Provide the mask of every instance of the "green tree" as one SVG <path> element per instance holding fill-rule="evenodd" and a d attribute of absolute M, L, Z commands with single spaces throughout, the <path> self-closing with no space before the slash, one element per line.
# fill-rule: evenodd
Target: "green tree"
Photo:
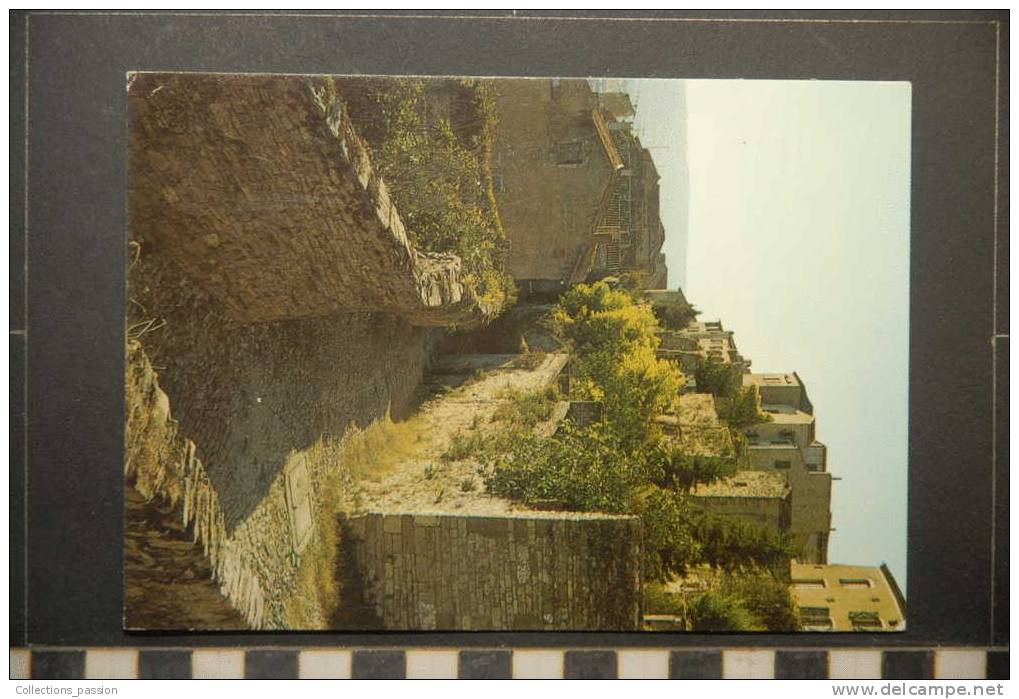
<path fill-rule="evenodd" d="M 664 303 L 656 303 L 652 305 L 652 310 L 655 316 L 663 327 L 674 330 L 681 330 L 687 327 L 691 321 L 695 320 L 700 312 L 690 304 Z"/>
<path fill-rule="evenodd" d="M 652 419 L 675 401 L 684 380 L 681 372 L 671 363 L 657 359 L 653 349 L 645 345 L 632 347 L 601 379 L 606 420 L 615 428 L 626 444 L 637 445 L 647 438 Z"/>
<path fill-rule="evenodd" d="M 667 440 L 660 440 L 647 449 L 647 467 L 650 481 L 659 487 L 682 491 L 688 493 L 698 484 L 709 484 L 736 473 L 738 466 L 737 459 L 732 456 L 721 456 L 694 454 L 689 454 L 676 447 Z"/>
<path fill-rule="evenodd" d="M 764 568 L 779 574 L 788 569 L 789 561 L 796 551 L 787 533 L 742 521 L 704 515 L 696 528 L 696 536 L 702 545 L 703 561 L 715 567 L 730 571 Z"/>
<path fill-rule="evenodd" d="M 692 510 L 687 499 L 674 491 L 653 487 L 643 489 L 634 496 L 632 510 L 640 516 L 644 531 L 644 574 L 647 581 L 664 582 L 674 576 L 684 574 L 689 566 L 697 564 L 702 558 L 701 546 L 695 535 L 697 513 Z"/>
<path fill-rule="evenodd" d="M 739 430 L 759 423 L 772 421 L 772 417 L 768 413 L 761 411 L 761 400 L 758 387 L 753 385 L 739 388 L 731 397 L 716 398 L 716 408 L 719 418 L 727 422 L 732 429 Z"/>
<path fill-rule="evenodd" d="M 742 374 L 736 366 L 721 361 L 712 357 L 698 360 L 694 375 L 698 393 L 709 393 L 718 398 L 730 397 L 736 394 L 742 384 Z"/>
<path fill-rule="evenodd" d="M 787 580 L 773 576 L 767 572 L 762 571 L 746 575 L 736 575 L 727 577 L 724 586 L 756 620 L 757 625 L 769 631 L 780 632 L 790 632 L 798 630 L 800 626 L 797 606 L 792 596 Z"/>
<path fill-rule="evenodd" d="M 636 303 L 627 293 L 611 287 L 603 281 L 591 285 L 581 284 L 563 294 L 556 315 L 559 332 L 573 344 L 578 385 L 583 397 L 604 401 L 606 420 L 629 444 L 636 444 L 647 438 L 651 419 L 675 400 L 685 379 L 681 371 L 672 363 L 657 359 L 655 353 L 658 343 L 655 333 L 656 321 L 648 306 Z"/>
<path fill-rule="evenodd" d="M 753 614 L 746 609 L 737 597 L 717 591 L 707 591 L 693 598 L 688 606 L 687 622 L 691 630 L 697 632 L 734 632 L 762 630 Z"/>

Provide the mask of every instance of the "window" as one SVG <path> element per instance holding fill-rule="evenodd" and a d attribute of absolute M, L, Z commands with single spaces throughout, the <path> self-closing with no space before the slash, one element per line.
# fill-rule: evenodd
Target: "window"
<path fill-rule="evenodd" d="M 833 624 L 828 607 L 799 607 L 800 622 L 805 630 L 832 630 Z"/>
<path fill-rule="evenodd" d="M 554 160 L 557 165 L 578 165 L 584 163 L 583 145 L 583 141 L 573 141 L 569 142 L 559 142 L 555 144 L 554 153 Z"/>
<path fill-rule="evenodd" d="M 840 578 L 839 581 L 840 586 L 855 589 L 867 589 L 872 587 L 872 581 L 867 578 Z"/>
<path fill-rule="evenodd" d="M 774 463 L 774 468 L 782 470 L 789 470 L 791 467 L 791 461 L 787 460 L 776 460 Z"/>
<path fill-rule="evenodd" d="M 825 587 L 825 581 L 820 578 L 815 579 L 794 579 L 792 582 L 794 586 L 801 588 L 808 588 L 813 589 Z"/>
<path fill-rule="evenodd" d="M 822 472 L 822 468 L 820 464 L 812 464 L 808 463 L 806 466 L 807 470 L 811 472 Z"/>
<path fill-rule="evenodd" d="M 878 613 L 874 611 L 850 611 L 849 618 L 854 630 L 868 630 L 881 629 L 883 626 Z"/>

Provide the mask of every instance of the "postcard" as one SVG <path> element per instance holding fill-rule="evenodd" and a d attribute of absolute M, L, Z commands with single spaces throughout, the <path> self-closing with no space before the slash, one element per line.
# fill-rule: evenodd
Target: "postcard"
<path fill-rule="evenodd" d="M 545 630 L 709 632 L 891 632 L 905 630 L 910 146 L 909 82 L 773 81 L 135 73 L 128 75 L 129 113 L 124 628 L 152 630 Z"/>

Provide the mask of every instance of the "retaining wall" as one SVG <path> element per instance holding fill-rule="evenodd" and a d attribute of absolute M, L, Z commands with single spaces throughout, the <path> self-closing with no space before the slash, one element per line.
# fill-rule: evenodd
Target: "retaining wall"
<path fill-rule="evenodd" d="M 583 513 L 537 513 L 524 516 L 495 517 L 413 514 L 366 514 L 349 519 L 345 531 L 345 554 L 353 558 L 348 569 L 362 578 L 364 599 L 385 629 L 504 630 L 572 629 L 577 630 L 638 630 L 641 616 L 641 577 L 642 537 L 639 518 Z"/>

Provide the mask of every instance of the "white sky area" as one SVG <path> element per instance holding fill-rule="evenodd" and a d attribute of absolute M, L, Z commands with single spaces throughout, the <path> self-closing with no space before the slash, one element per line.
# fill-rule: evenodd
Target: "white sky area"
<path fill-rule="evenodd" d="M 818 439 L 828 445 L 828 469 L 841 480 L 833 482 L 833 528 L 829 551 L 830 562 L 876 565 L 886 561 L 904 591 L 906 586 L 910 139 L 910 85 L 906 83 L 810 81 L 696 80 L 692 81 L 628 80 L 625 84 L 637 103 L 636 128 L 650 148 L 659 170 L 670 287 L 680 286 L 707 320 L 721 319 L 756 372 L 799 372 L 816 411 Z"/>

